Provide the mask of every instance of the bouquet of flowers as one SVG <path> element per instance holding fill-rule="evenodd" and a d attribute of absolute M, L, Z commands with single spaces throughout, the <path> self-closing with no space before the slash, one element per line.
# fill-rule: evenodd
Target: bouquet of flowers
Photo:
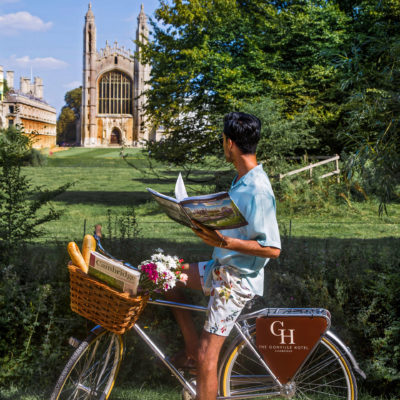
<path fill-rule="evenodd" d="M 139 290 L 143 293 L 151 295 L 167 291 L 175 287 L 176 283 L 180 281 L 186 284 L 188 278 L 187 274 L 183 273 L 183 269 L 182 266 L 183 260 L 175 256 L 165 255 L 162 249 L 156 249 L 157 253 L 153 254 L 150 260 L 142 261 L 138 268 L 141 273 L 139 284 Z"/>

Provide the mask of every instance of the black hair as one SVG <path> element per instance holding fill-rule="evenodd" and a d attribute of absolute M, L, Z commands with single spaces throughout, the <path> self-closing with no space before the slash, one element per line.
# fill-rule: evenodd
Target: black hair
<path fill-rule="evenodd" d="M 255 154 L 257 145 L 260 139 L 261 121 L 255 116 L 241 112 L 231 112 L 224 116 L 224 132 L 225 136 L 233 141 L 239 148 L 243 154 Z"/>

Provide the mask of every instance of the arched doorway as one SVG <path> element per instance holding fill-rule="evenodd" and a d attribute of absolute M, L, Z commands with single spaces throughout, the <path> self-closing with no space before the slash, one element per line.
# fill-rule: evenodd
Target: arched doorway
<path fill-rule="evenodd" d="M 118 145 L 121 144 L 121 133 L 119 129 L 117 128 L 113 128 L 110 139 L 110 144 Z"/>

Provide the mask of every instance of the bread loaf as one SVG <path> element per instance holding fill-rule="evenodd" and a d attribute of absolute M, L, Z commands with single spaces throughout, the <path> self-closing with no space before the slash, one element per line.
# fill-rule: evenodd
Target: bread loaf
<path fill-rule="evenodd" d="M 89 235 L 85 235 L 83 240 L 82 247 L 82 255 L 85 262 L 86 266 L 89 266 L 90 252 L 96 250 L 96 241 L 93 236 L 88 234 Z"/>
<path fill-rule="evenodd" d="M 84 272 L 87 273 L 88 271 L 88 267 L 79 249 L 79 248 L 75 242 L 69 242 L 67 249 L 73 264 L 78 267 Z"/>

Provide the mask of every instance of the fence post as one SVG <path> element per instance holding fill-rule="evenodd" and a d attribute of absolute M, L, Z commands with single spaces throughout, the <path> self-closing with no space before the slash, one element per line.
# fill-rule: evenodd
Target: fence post
<path fill-rule="evenodd" d="M 336 157 L 338 157 L 336 160 L 335 165 L 336 163 L 336 171 L 339 171 L 339 158 L 338 154 L 336 154 Z M 337 183 L 340 183 L 340 173 L 338 173 L 337 176 Z"/>

